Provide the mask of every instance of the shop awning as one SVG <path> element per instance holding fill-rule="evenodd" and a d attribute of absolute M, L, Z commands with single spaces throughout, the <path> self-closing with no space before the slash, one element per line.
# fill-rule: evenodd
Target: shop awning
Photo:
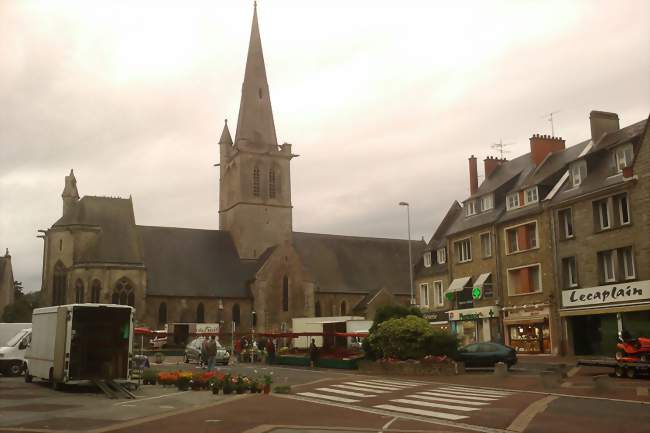
<path fill-rule="evenodd" d="M 470 276 L 466 276 L 468 277 L 463 277 L 454 279 L 449 286 L 445 292 L 446 293 L 450 293 L 459 292 L 463 290 L 464 288 L 468 283 L 471 278 Z"/>
<path fill-rule="evenodd" d="M 487 272 L 489 273 L 484 273 L 479 275 L 472 286 L 475 287 L 483 288 L 483 286 L 486 282 L 489 277 L 490 277 L 491 273 Z"/>

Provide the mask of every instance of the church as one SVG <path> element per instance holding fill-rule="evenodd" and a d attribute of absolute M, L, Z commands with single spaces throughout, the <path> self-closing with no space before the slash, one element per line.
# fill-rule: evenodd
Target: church
<path fill-rule="evenodd" d="M 44 246 L 42 290 L 45 302 L 51 305 L 85 302 L 127 304 L 135 307 L 138 324 L 158 328 L 168 323 L 209 323 L 236 324 L 241 331 L 254 329 L 260 333 L 291 329 L 291 318 L 356 315 L 372 318 L 377 307 L 390 303 L 409 304 L 410 294 L 408 241 L 402 240 L 293 232 L 290 167 L 294 155 L 290 143 L 278 144 L 257 17 L 255 7 L 234 141 L 226 121 L 219 142 L 219 230 L 146 226 L 136 224 L 132 199 L 96 196 L 80 196 L 74 172 L 65 177 L 62 216 L 48 229 L 43 231 Z M 418 257 L 424 247 L 424 242 L 412 242 L 413 256 Z"/>

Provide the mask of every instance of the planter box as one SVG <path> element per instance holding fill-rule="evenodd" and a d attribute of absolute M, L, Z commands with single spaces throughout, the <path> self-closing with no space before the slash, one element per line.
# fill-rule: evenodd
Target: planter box
<path fill-rule="evenodd" d="M 297 356 L 277 356 L 275 360 L 275 364 L 283 365 L 304 366 L 309 366 L 310 364 L 309 358 L 305 357 Z"/>
<path fill-rule="evenodd" d="M 424 364 L 416 362 L 401 362 L 393 363 L 369 361 L 367 360 L 358 360 L 358 366 L 359 372 L 370 374 L 404 376 L 445 376 L 465 373 L 461 363 L 458 367 L 455 363 L 451 362 Z"/>
<path fill-rule="evenodd" d="M 325 368 L 348 369 L 357 369 L 358 365 L 357 363 L 358 359 L 345 359 L 327 358 L 317 360 L 317 366 Z"/>

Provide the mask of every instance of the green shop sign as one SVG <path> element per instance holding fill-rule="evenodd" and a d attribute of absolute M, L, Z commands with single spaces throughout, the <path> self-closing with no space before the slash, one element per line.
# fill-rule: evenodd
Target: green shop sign
<path fill-rule="evenodd" d="M 480 287 L 474 287 L 472 291 L 472 298 L 476 300 L 481 299 L 482 295 L 482 291 Z"/>

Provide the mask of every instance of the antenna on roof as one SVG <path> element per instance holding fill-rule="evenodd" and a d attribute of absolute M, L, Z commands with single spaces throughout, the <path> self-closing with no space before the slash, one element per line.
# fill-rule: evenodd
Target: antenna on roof
<path fill-rule="evenodd" d="M 542 116 L 542 118 L 545 118 L 550 122 L 551 126 L 551 136 L 553 137 L 555 136 L 554 131 L 554 115 L 560 112 L 560 110 L 555 110 L 557 111 L 553 111 Z"/>
<path fill-rule="evenodd" d="M 497 150 L 498 153 L 499 151 L 500 157 L 502 160 L 504 156 L 504 154 L 510 153 L 510 151 L 504 149 L 507 147 L 515 143 L 504 143 L 502 139 L 500 139 L 498 143 L 493 143 L 490 148 Z"/>

